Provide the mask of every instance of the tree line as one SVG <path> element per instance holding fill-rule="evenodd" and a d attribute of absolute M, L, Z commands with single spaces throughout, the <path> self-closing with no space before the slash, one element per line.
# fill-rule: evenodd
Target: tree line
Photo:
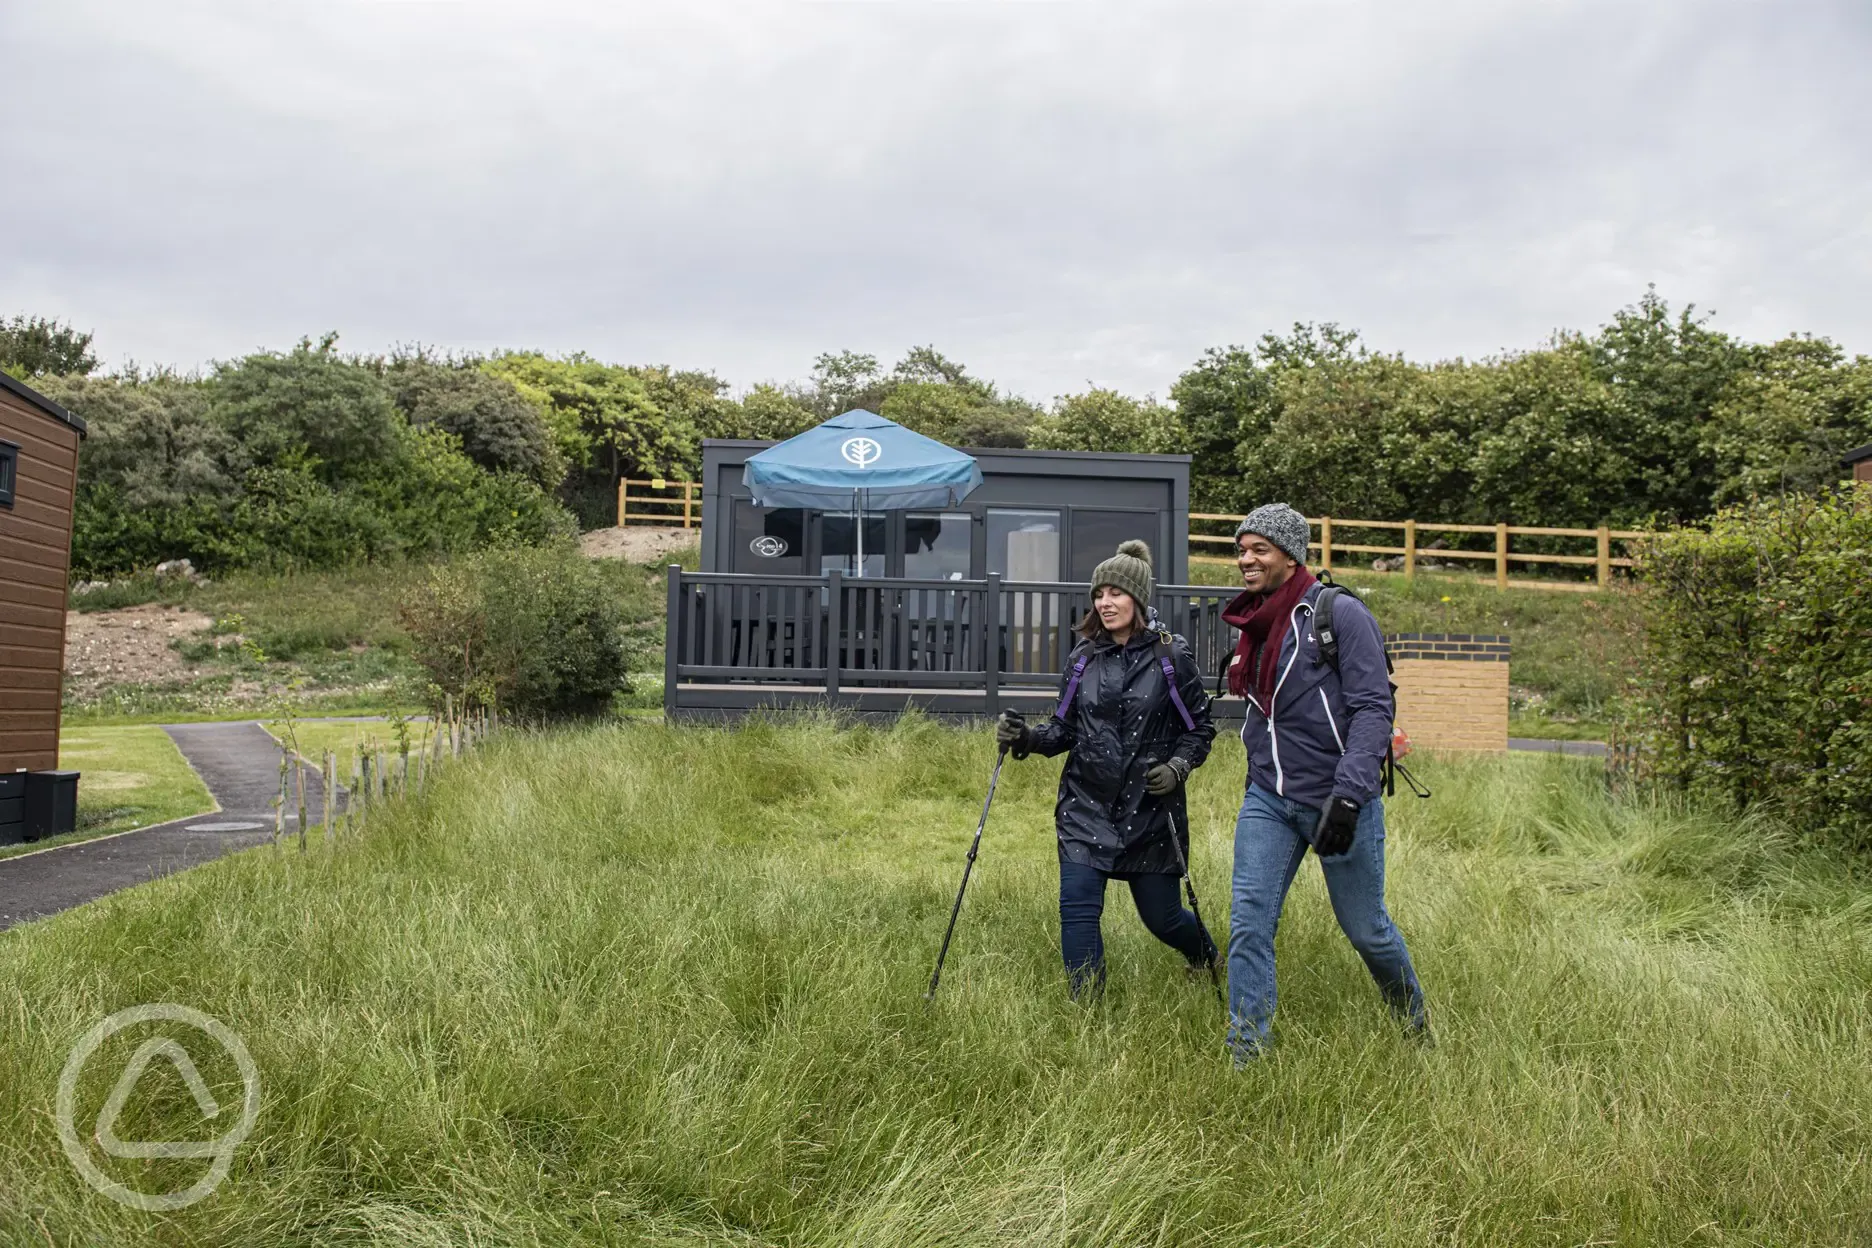
<path fill-rule="evenodd" d="M 805 381 L 757 384 L 739 395 L 715 373 L 518 350 L 471 356 L 415 347 L 380 356 L 341 354 L 334 335 L 217 364 L 199 376 L 127 367 L 101 375 L 89 335 L 41 317 L 0 322 L 0 365 L 86 418 L 92 431 L 82 451 L 75 570 L 97 576 L 185 555 L 208 567 L 277 562 L 312 564 L 479 546 L 611 522 L 619 477 L 694 478 L 705 438 L 785 438 L 852 407 L 865 407 L 952 445 L 1191 454 L 1194 509 L 1232 513 L 1279 498 L 1310 514 L 1579 527 L 1686 522 L 1748 497 L 1813 493 L 1842 477 L 1841 453 L 1872 440 L 1872 361 L 1810 334 L 1753 344 L 1720 331 L 1692 307 L 1674 310 L 1652 290 L 1591 334 L 1564 331 L 1529 351 L 1424 363 L 1376 350 L 1336 324 L 1307 325 L 1204 353 L 1159 400 L 1096 387 L 1041 403 L 1005 391 L 929 345 L 913 348 L 888 369 L 874 356 L 848 351 L 819 355 Z"/>

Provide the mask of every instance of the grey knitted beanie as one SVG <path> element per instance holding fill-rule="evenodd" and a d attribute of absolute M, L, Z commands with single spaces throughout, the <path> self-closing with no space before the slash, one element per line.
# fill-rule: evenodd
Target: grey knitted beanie
<path fill-rule="evenodd" d="M 1094 595 L 1102 585 L 1112 585 L 1133 597 L 1142 608 L 1149 608 L 1154 597 L 1154 579 L 1151 553 L 1147 544 L 1139 540 L 1130 540 L 1120 544 L 1113 556 L 1098 564 L 1093 573 L 1090 589 Z"/>
<path fill-rule="evenodd" d="M 1282 501 L 1260 506 L 1247 515 L 1239 524 L 1235 534 L 1237 541 L 1243 534 L 1253 534 L 1263 537 L 1301 564 L 1307 561 L 1309 538 L 1309 523 L 1299 512 Z"/>

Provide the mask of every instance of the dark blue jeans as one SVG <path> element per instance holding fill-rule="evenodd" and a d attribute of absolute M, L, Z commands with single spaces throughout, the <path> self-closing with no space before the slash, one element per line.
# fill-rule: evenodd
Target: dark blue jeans
<path fill-rule="evenodd" d="M 1274 946 L 1276 929 L 1287 892 L 1308 849 L 1320 811 L 1250 783 L 1239 816 L 1236 832 L 1228 971 L 1229 991 L 1229 1042 L 1239 1056 L 1254 1056 L 1266 1045 L 1276 1001 Z M 1405 944 L 1384 903 L 1384 825 L 1382 800 L 1375 798 L 1361 808 L 1352 847 L 1344 854 L 1319 859 L 1336 920 L 1366 965 L 1390 1008 L 1415 1028 L 1426 1026 L 1424 999 Z"/>
<path fill-rule="evenodd" d="M 1060 862 L 1060 900 L 1062 951 L 1072 995 L 1102 987 L 1105 979 L 1104 954 L 1100 923 L 1108 879 L 1127 878 L 1138 914 L 1152 934 L 1182 954 L 1188 962 L 1203 967 L 1215 956 L 1215 945 L 1193 914 L 1182 906 L 1179 895 L 1180 877 L 1168 874 L 1142 874 L 1120 878 L 1091 867 L 1064 861 Z"/>

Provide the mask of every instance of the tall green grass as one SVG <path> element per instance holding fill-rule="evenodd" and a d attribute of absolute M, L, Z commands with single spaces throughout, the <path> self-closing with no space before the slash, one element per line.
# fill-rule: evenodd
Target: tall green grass
<path fill-rule="evenodd" d="M 1800 856 L 1768 824 L 1717 823 L 1689 809 L 1614 803 L 1589 764 L 1551 757 L 1427 765 L 1434 800 L 1393 802 L 1390 899 L 1431 999 L 1440 1045 L 1425 1051 L 1399 1036 L 1334 921 L 1311 863 L 1297 883 L 1280 936 L 1282 1002 L 1275 1055 L 1239 1073 L 1224 1060 L 1216 1002 L 1141 927 L 1118 888 L 1105 916 L 1111 987 L 1098 1005 L 1069 1003 L 1058 963 L 1051 763 L 1008 763 L 938 1000 L 921 1000 L 993 758 L 988 740 L 912 719 L 884 729 L 759 722 L 734 731 L 640 725 L 496 742 L 429 793 L 331 851 L 246 853 L 0 938 L 0 976 L 13 999 L 0 1050 L 0 1237 L 9 1243 L 528 1244 L 1856 1244 L 1872 1240 L 1872 904 L 1847 865 Z M 156 999 L 213 1013 L 245 1036 L 265 1081 L 260 1125 L 217 1195 L 176 1215 L 132 1214 L 89 1192 L 63 1157 L 48 1118 L 54 1084 L 71 1041 L 108 1011 Z M 1225 738 L 1191 787 L 1197 882 L 1213 920 L 1222 920 L 1241 749 Z M 113 1173 L 186 1183 L 203 1163 L 113 1161 Z M 139 1122 L 148 1135 L 195 1119 L 174 1087 Z M 83 1090 L 92 1115 L 116 1074 L 108 1067 Z"/>

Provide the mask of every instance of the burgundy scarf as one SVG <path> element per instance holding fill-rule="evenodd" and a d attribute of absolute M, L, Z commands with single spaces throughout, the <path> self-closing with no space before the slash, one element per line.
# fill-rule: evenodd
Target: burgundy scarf
<path fill-rule="evenodd" d="M 1277 679 L 1276 670 L 1284 636 L 1289 629 L 1292 611 L 1317 580 L 1304 565 L 1298 565 L 1281 585 L 1269 593 L 1253 596 L 1246 590 L 1224 607 L 1223 621 L 1241 630 L 1236 651 L 1237 660 L 1229 669 L 1229 688 L 1236 696 L 1253 696 L 1265 714 L 1271 712 L 1272 698 Z"/>

